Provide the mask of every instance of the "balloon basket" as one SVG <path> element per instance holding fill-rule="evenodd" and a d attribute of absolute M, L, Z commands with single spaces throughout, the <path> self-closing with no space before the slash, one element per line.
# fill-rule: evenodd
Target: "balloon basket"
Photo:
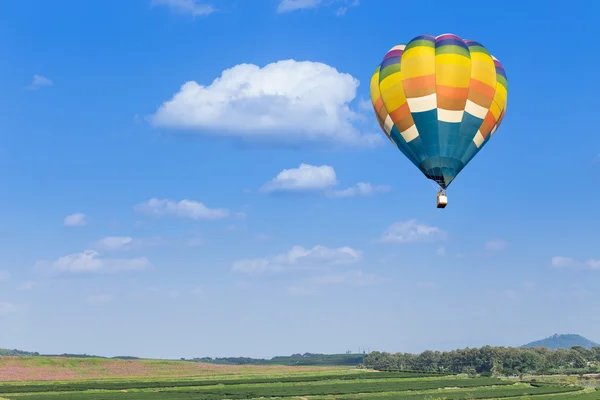
<path fill-rule="evenodd" d="M 447 206 L 448 200 L 445 192 L 444 191 L 440 191 L 437 195 L 437 208 L 444 208 Z"/>

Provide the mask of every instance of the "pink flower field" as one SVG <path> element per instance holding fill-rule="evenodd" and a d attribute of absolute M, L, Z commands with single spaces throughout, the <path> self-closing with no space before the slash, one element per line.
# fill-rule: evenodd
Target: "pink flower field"
<path fill-rule="evenodd" d="M 0 357 L 0 381 L 30 381 L 117 378 L 179 377 L 222 374 L 254 374 L 287 373 L 331 370 L 336 368 L 328 367 L 257 366 L 218 365 L 179 361 L 145 360 L 119 360 L 87 358 L 39 357 Z"/>

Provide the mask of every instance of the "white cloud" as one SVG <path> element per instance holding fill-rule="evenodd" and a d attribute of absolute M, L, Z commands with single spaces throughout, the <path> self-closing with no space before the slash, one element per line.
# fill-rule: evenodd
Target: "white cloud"
<path fill-rule="evenodd" d="M 250 282 L 244 281 L 238 281 L 234 284 L 237 289 L 244 290 L 252 288 L 252 284 Z"/>
<path fill-rule="evenodd" d="M 254 237 L 255 239 L 261 241 L 269 240 L 271 238 L 268 234 L 262 233 L 258 233 L 254 235 Z"/>
<path fill-rule="evenodd" d="M 516 291 L 515 291 L 511 289 L 508 289 L 504 291 L 504 295 L 506 298 L 507 299 L 512 302 L 517 302 L 519 301 L 519 297 Z"/>
<path fill-rule="evenodd" d="M 9 280 L 11 276 L 10 272 L 4 270 L 0 270 L 0 281 L 2 281 Z"/>
<path fill-rule="evenodd" d="M 333 167 L 327 165 L 315 166 L 302 163 L 298 168 L 286 169 L 282 170 L 277 176 L 263 186 L 262 190 L 266 192 L 293 191 L 311 191 L 328 189 L 337 183 L 336 173 Z"/>
<path fill-rule="evenodd" d="M 338 16 L 342 16 L 345 15 L 349 8 L 358 6 L 359 4 L 359 0 L 354 0 L 350 2 L 347 2 L 347 5 L 339 7 L 336 12 L 337 17 Z"/>
<path fill-rule="evenodd" d="M 72 227 L 83 226 L 87 225 L 87 217 L 85 214 L 81 213 L 74 213 L 64 218 L 64 226 Z"/>
<path fill-rule="evenodd" d="M 559 268 L 563 268 L 575 265 L 576 261 L 572 258 L 568 257 L 557 256 L 553 257 L 551 261 L 552 266 Z"/>
<path fill-rule="evenodd" d="M 359 5 L 359 0 L 280 0 L 277 10 L 278 13 L 286 13 L 306 9 L 313 9 L 322 6 L 341 4 L 336 11 L 336 15 L 340 16 L 345 14 L 350 7 L 354 7 Z"/>
<path fill-rule="evenodd" d="M 425 224 L 415 219 L 412 219 L 407 221 L 401 221 L 393 223 L 382 235 L 377 241 L 384 243 L 407 243 L 442 240 L 446 239 L 447 233 L 437 227 Z"/>
<path fill-rule="evenodd" d="M 20 308 L 15 304 L 10 302 L 4 301 L 0 301 L 0 314 L 7 314 L 12 313 L 18 310 Z"/>
<path fill-rule="evenodd" d="M 88 303 L 95 305 L 99 305 L 106 304 L 113 301 L 115 298 L 113 295 L 109 294 L 100 294 L 96 295 L 92 295 L 87 297 L 86 300 Z"/>
<path fill-rule="evenodd" d="M 228 210 L 223 208 L 216 208 L 212 209 L 199 202 L 185 199 L 178 202 L 173 200 L 153 198 L 145 202 L 135 206 L 136 211 L 156 216 L 173 216 L 183 218 L 198 220 L 217 220 L 237 216 L 242 217 L 242 213 L 235 214 Z"/>
<path fill-rule="evenodd" d="M 361 98 L 358 103 L 358 109 L 361 111 L 366 113 L 373 112 L 373 107 L 372 103 L 370 99 Z"/>
<path fill-rule="evenodd" d="M 277 12 L 282 13 L 294 11 L 304 9 L 315 8 L 322 4 L 323 0 L 281 0 L 277 8 Z"/>
<path fill-rule="evenodd" d="M 581 269 L 600 270 L 600 260 L 594 259 L 590 259 L 584 262 L 575 259 L 570 257 L 556 256 L 551 259 L 551 265 L 556 268 L 560 268 L 565 269 L 569 268 L 574 269 Z"/>
<path fill-rule="evenodd" d="M 30 290 L 34 288 L 36 284 L 36 282 L 32 281 L 25 281 L 19 285 L 17 289 L 21 291 L 26 291 Z"/>
<path fill-rule="evenodd" d="M 498 240 L 491 240 L 487 242 L 486 241 L 485 248 L 486 250 L 495 251 L 500 251 L 506 249 L 509 244 L 508 242 L 500 239 L 496 239 Z"/>
<path fill-rule="evenodd" d="M 207 87 L 194 81 L 187 81 L 170 100 L 164 102 L 149 120 L 156 126 L 191 129 L 214 135 L 239 137 L 248 140 L 258 140 L 291 144 L 326 142 L 334 145 L 373 146 L 382 143 L 382 135 L 377 133 L 364 135 L 353 125 L 361 116 L 349 108 L 349 104 L 355 97 L 359 81 L 347 73 L 341 73 L 331 66 L 319 62 L 283 60 L 261 67 L 251 64 L 240 64 L 226 70 Z"/>
<path fill-rule="evenodd" d="M 93 250 L 84 250 L 83 252 L 68 255 L 58 258 L 55 262 L 38 261 L 35 266 L 36 269 L 57 273 L 83 274 L 116 273 L 126 271 L 136 271 L 146 269 L 152 265 L 146 257 L 122 259 L 124 258 L 102 258 L 99 253 Z"/>
<path fill-rule="evenodd" d="M 526 290 L 530 291 L 534 291 L 536 288 L 537 286 L 534 282 L 530 282 L 528 281 L 524 283 Z"/>
<path fill-rule="evenodd" d="M 600 270 L 600 260 L 592 259 L 591 259 L 586 262 L 587 267 L 594 270 Z"/>
<path fill-rule="evenodd" d="M 436 254 L 439 256 L 445 256 L 446 254 L 446 248 L 443 246 L 436 249 Z"/>
<path fill-rule="evenodd" d="M 322 287 L 331 287 L 335 286 L 352 287 L 363 287 L 382 283 L 387 280 L 377 275 L 365 273 L 361 270 L 353 270 L 339 274 L 335 274 L 315 276 L 292 285 L 287 288 L 287 293 L 294 296 L 301 296 L 317 294 Z"/>
<path fill-rule="evenodd" d="M 151 3 L 152 6 L 160 5 L 165 6 L 175 12 L 190 14 L 194 16 L 205 16 L 211 14 L 217 10 L 211 5 L 202 3 L 196 0 L 152 0 Z"/>
<path fill-rule="evenodd" d="M 186 244 L 191 247 L 198 247 L 203 245 L 207 242 L 206 241 L 203 236 L 199 235 L 200 234 L 196 234 L 186 240 Z"/>
<path fill-rule="evenodd" d="M 371 196 L 377 193 L 384 193 L 390 190 L 389 186 L 380 185 L 374 186 L 370 183 L 359 182 L 355 185 L 351 187 L 345 189 L 339 190 L 334 190 L 326 194 L 331 197 L 342 197 Z"/>
<path fill-rule="evenodd" d="M 371 196 L 375 194 L 388 191 L 390 187 L 384 186 L 373 186 L 372 184 L 360 182 L 353 186 L 345 189 L 335 189 L 334 186 L 338 184 L 337 175 L 333 167 L 327 165 L 315 166 L 303 163 L 298 168 L 284 169 L 274 178 L 261 187 L 261 191 L 271 193 L 300 193 L 315 192 L 322 193 L 330 197 L 339 197 Z"/>
<path fill-rule="evenodd" d="M 285 253 L 269 257 L 262 258 L 238 260 L 233 263 L 232 270 L 243 273 L 261 273 L 269 271 L 278 271 L 292 269 L 299 269 L 315 267 L 327 265 L 348 264 L 358 262 L 362 257 L 362 252 L 349 247 L 329 248 L 319 245 L 317 245 L 310 249 L 305 248 L 301 246 L 293 246 L 291 250 Z"/>
<path fill-rule="evenodd" d="M 112 251 L 127 250 L 132 248 L 136 243 L 132 237 L 126 237 L 117 236 L 113 237 L 106 237 L 95 242 L 93 247 L 100 249 L 108 251 Z"/>
<path fill-rule="evenodd" d="M 52 86 L 53 84 L 52 80 L 49 79 L 43 76 L 35 74 L 32 81 L 27 87 L 27 89 L 32 90 L 36 90 L 42 87 L 47 86 Z"/>

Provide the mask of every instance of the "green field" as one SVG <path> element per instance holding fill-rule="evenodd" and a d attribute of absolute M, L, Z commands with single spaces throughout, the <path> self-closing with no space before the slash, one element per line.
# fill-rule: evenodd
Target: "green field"
<path fill-rule="evenodd" d="M 486 377 L 444 376 L 402 372 L 342 371 L 337 370 L 328 372 L 313 372 L 261 375 L 227 375 L 178 378 L 109 379 L 99 380 L 48 382 L 8 382 L 0 384 L 0 399 L 19 400 L 182 400 L 203 399 L 210 400 L 280 398 L 300 400 L 353 399 L 446 400 L 477 399 L 514 399 L 523 398 L 545 400 L 600 400 L 600 392 L 573 385 L 538 383 L 531 384 Z"/>

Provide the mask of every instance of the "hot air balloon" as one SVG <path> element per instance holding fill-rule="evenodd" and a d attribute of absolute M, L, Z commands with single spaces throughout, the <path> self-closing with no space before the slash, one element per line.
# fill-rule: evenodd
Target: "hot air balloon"
<path fill-rule="evenodd" d="M 504 69 L 498 60 L 481 44 L 472 40 L 464 40 L 454 34 L 444 34 L 436 37 L 429 35 L 417 36 L 405 45 L 397 45 L 389 50 L 373 75 L 370 87 L 371 99 L 377 120 L 387 137 L 426 177 L 439 185 L 437 208 L 445 208 L 447 204 L 446 188 L 485 145 L 497 130 L 504 118 L 507 101 L 507 79 Z"/>

